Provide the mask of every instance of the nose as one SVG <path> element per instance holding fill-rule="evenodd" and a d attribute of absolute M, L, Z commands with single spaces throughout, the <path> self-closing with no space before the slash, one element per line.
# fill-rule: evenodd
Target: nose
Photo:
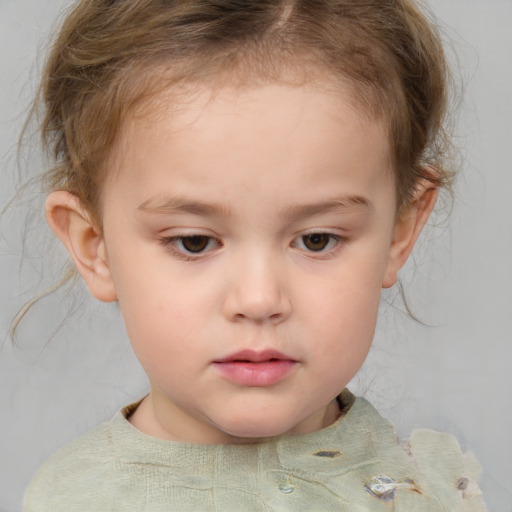
<path fill-rule="evenodd" d="M 291 312 L 291 303 L 287 288 L 287 278 L 283 268 L 277 264 L 277 259 L 270 256 L 253 255 L 249 258 L 239 258 L 243 261 L 233 263 L 228 273 L 227 284 L 228 288 L 223 305 L 224 314 L 228 320 L 235 322 L 249 321 L 256 323 L 264 323 L 277 324 L 287 319 Z"/>

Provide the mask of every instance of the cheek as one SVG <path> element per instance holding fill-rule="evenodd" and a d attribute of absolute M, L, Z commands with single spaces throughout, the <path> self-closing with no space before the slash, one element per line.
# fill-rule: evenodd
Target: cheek
<path fill-rule="evenodd" d="M 147 302 L 138 305 L 132 301 L 130 307 L 121 308 L 126 329 L 133 351 L 149 378 L 153 382 L 161 382 L 178 383 L 189 367 L 190 360 L 196 348 L 191 342 L 195 337 L 196 327 L 182 310 L 164 301 Z"/>
<path fill-rule="evenodd" d="M 315 339 L 324 341 L 317 346 L 317 354 L 329 364 L 329 359 L 336 358 L 336 364 L 345 364 L 349 366 L 362 363 L 371 345 L 374 334 L 380 301 L 383 266 L 373 261 L 354 261 L 334 278 L 325 282 L 323 289 L 316 288 L 316 292 L 310 293 L 303 305 L 303 313 L 305 317 L 309 316 Z"/>
<path fill-rule="evenodd" d="M 363 257 L 357 255 L 345 263 L 339 271 L 325 279 L 321 286 L 315 285 L 314 280 L 311 284 L 308 302 L 310 306 L 319 316 L 323 317 L 323 323 L 328 324 L 336 320 L 347 328 L 352 324 L 356 326 L 376 316 L 379 304 L 382 286 L 382 279 L 385 267 L 385 262 L 374 261 L 374 258 L 365 261 Z"/>
<path fill-rule="evenodd" d="M 134 344 L 145 344 L 158 345 L 169 351 L 172 347 L 179 348 L 179 343 L 186 343 L 188 339 L 192 338 L 197 327 L 197 322 L 192 321 L 195 315 L 191 315 L 192 304 L 199 309 L 197 303 L 190 303 L 187 299 L 177 300 L 173 297 L 165 297 L 154 291 L 148 294 L 141 293 L 139 288 L 131 297 L 123 302 L 124 298 L 121 294 L 119 301 L 121 310 L 128 334 Z"/>
<path fill-rule="evenodd" d="M 137 357 L 149 374 L 151 366 L 157 368 L 170 362 L 180 360 L 185 364 L 196 349 L 203 350 L 205 325 L 211 315 L 212 301 L 205 292 L 204 287 L 197 286 L 188 280 L 184 283 L 177 273 L 168 273 L 168 278 L 158 275 L 156 279 L 150 279 L 148 273 L 136 276 L 132 276 L 119 295 L 119 303 L 127 333 Z"/>

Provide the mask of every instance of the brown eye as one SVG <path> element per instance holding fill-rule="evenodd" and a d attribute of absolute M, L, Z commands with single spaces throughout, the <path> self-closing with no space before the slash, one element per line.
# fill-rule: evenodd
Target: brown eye
<path fill-rule="evenodd" d="M 185 251 L 192 253 L 199 253 L 205 250 L 208 246 L 210 241 L 210 237 L 201 235 L 193 235 L 195 236 L 184 237 L 180 237 L 180 241 L 181 245 Z"/>
<path fill-rule="evenodd" d="M 317 252 L 325 250 L 331 240 L 331 235 L 324 233 L 311 233 L 313 234 L 306 235 L 302 237 L 303 244 L 308 250 Z"/>

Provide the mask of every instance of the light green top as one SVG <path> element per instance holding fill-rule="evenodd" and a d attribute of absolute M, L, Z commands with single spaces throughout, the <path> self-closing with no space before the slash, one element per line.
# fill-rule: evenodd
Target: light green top
<path fill-rule="evenodd" d="M 110 422 L 103 424 L 56 453 L 37 473 L 26 494 L 24 512 L 189 511 L 208 512 L 274 511 L 419 512 L 481 512 L 486 510 L 476 482 L 480 471 L 479 465 L 472 456 L 462 454 L 457 441 L 451 436 L 427 430 L 414 430 L 407 447 L 398 445 L 393 429 L 364 398 L 355 398 L 346 390 L 340 397 L 342 417 L 330 427 L 310 434 L 281 437 L 258 445 L 198 445 L 165 441 L 147 436 L 134 428 L 126 419 L 137 404 L 124 408 Z"/>

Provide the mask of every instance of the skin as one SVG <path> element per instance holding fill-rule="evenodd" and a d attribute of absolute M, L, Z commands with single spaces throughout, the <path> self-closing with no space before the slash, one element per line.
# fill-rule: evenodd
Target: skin
<path fill-rule="evenodd" d="M 130 341 L 151 382 L 151 390 L 129 421 L 144 433 L 164 439 L 198 443 L 254 443 L 276 435 L 309 433 L 330 425 L 339 415 L 335 399 L 362 365 L 373 339 L 381 288 L 392 286 L 435 202 L 437 192 L 430 182 L 420 182 L 409 206 L 399 219 L 385 123 L 369 119 L 349 101 L 321 87 L 272 84 L 251 89 L 223 89 L 194 95 L 179 111 L 162 95 L 156 114 L 128 122 L 112 158 L 111 175 L 102 193 L 102 229 L 97 227 L 76 196 L 60 190 L 49 195 L 46 208 L 49 224 L 68 249 L 92 294 L 101 301 L 118 301 Z M 242 350 L 277 350 L 293 362 L 278 382 L 245 385 L 224 376 L 216 362 Z"/>

